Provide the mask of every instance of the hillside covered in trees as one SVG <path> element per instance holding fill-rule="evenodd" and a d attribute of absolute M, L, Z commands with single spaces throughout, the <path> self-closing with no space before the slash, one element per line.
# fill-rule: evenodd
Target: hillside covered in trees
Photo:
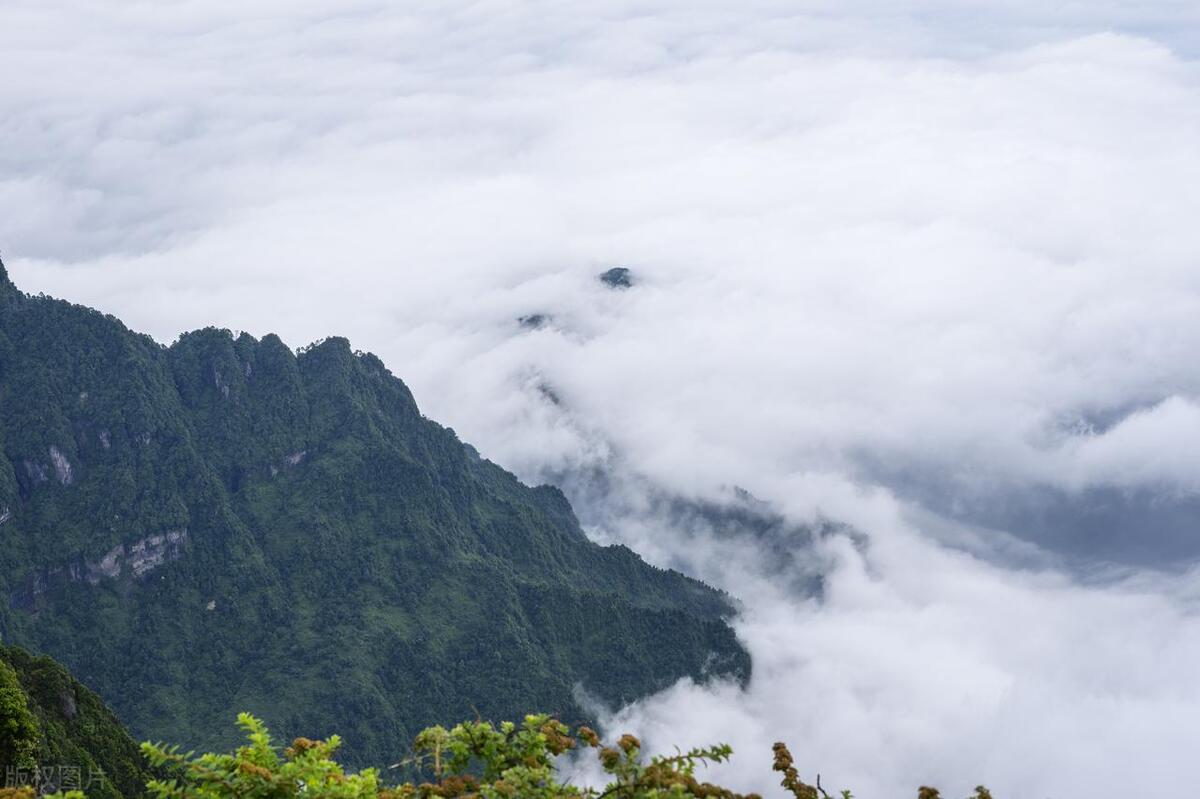
<path fill-rule="evenodd" d="M 610 703 L 626 702 L 686 676 L 749 675 L 750 662 L 727 623 L 729 598 L 679 573 L 654 569 L 623 547 L 601 547 L 587 540 L 563 494 L 551 487 L 529 488 L 420 413 L 409 390 L 373 355 L 355 352 L 345 339 L 331 338 L 296 353 L 272 334 L 259 339 L 212 328 L 189 333 L 167 348 L 94 310 L 18 291 L 0 268 L 0 638 L 54 656 L 105 699 L 136 736 L 207 748 L 230 744 L 229 718 L 250 710 L 277 728 L 345 736 L 344 758 L 355 764 L 388 762 L 423 727 L 467 717 L 518 717 L 531 707 L 569 719 L 587 719 L 576 698 L 578 686 Z"/>
<path fill-rule="evenodd" d="M 42 788 L 85 789 L 91 799 L 113 799 L 143 795 L 146 782 L 154 777 L 136 743 L 99 697 L 72 677 L 62 666 L 45 656 L 37 657 L 15 647 L 0 646 L 0 777 L 6 786 L 30 782 Z"/>

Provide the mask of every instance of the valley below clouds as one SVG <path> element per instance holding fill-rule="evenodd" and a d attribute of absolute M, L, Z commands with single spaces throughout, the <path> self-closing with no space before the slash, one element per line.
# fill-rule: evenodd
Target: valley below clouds
<path fill-rule="evenodd" d="M 803 768 L 862 797 L 897 795 L 923 783 L 963 796 L 981 781 L 1003 797 L 1167 794 L 1199 780 L 1200 526 L 1200 85 L 1196 12 L 1186 3 L 983 9 L 971 2 L 849 3 L 380 4 L 311 2 L 269 4 L 5 3 L 0 31 L 0 251 L 17 286 L 97 307 L 163 342 L 210 323 L 298 344 L 338 334 L 376 355 L 411 388 L 422 411 L 528 482 L 561 485 L 590 536 L 703 579 L 740 600 L 735 629 L 754 659 L 750 685 L 682 683 L 629 707 L 604 709 L 608 729 L 637 731 L 653 747 L 730 742 L 737 755 L 718 772 L 734 788 L 777 796 L 769 746 L 785 739 Z M 631 287 L 611 287 L 597 278 L 610 267 L 630 268 Z"/>

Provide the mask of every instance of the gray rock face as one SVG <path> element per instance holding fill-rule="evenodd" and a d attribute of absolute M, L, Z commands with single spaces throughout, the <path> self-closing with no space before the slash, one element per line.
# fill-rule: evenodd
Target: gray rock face
<path fill-rule="evenodd" d="M 599 275 L 599 280 L 610 288 L 617 289 L 626 289 L 631 288 L 634 284 L 633 274 L 630 269 L 623 267 L 615 267 L 607 270 Z"/>
<path fill-rule="evenodd" d="M 49 453 L 56 477 L 61 485 L 70 485 L 74 478 L 73 469 L 69 461 L 63 453 L 55 446 L 51 445 L 49 449 Z"/>
<path fill-rule="evenodd" d="M 519 317 L 517 321 L 523 328 L 530 329 L 539 329 L 545 326 L 552 321 L 552 317 L 547 314 L 539 313 L 535 313 Z"/>
<path fill-rule="evenodd" d="M 41 464 L 26 460 L 23 465 L 31 485 L 36 486 L 49 480 L 46 473 L 46 468 Z"/>
<path fill-rule="evenodd" d="M 105 579 L 118 579 L 123 576 L 133 579 L 139 579 L 164 564 L 182 557 L 188 535 L 187 530 L 180 529 L 145 537 L 129 544 L 118 544 L 97 560 L 91 561 L 80 559 L 51 569 L 26 579 L 9 599 L 14 608 L 33 609 L 39 596 L 58 585 L 84 582 L 95 586 Z"/>
<path fill-rule="evenodd" d="M 78 707 L 76 695 L 72 689 L 65 689 L 60 696 L 63 716 L 69 720 L 75 719 L 78 713 Z"/>
<path fill-rule="evenodd" d="M 221 392 L 223 399 L 229 399 L 230 393 L 230 387 L 223 379 L 215 364 L 212 369 L 212 373 L 215 387 Z"/>
<path fill-rule="evenodd" d="M 139 577 L 171 560 L 177 559 L 181 553 L 182 546 L 188 536 L 186 530 L 175 530 L 142 539 L 126 547 L 125 562 L 135 578 Z"/>

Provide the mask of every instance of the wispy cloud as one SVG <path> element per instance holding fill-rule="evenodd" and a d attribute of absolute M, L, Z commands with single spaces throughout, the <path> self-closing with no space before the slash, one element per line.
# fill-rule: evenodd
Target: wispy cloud
<path fill-rule="evenodd" d="M 277 3 L 77 4 L 9 2 L 0 13 L 0 67 L 10 79 L 0 89 L 0 245 L 17 283 L 106 309 L 164 340 L 203 324 L 279 333 L 295 345 L 337 332 L 378 353 L 412 386 L 424 410 L 526 477 L 610 474 L 605 492 L 575 491 L 596 537 L 627 540 L 657 562 L 680 563 L 744 597 L 741 630 L 759 665 L 750 692 L 717 696 L 686 685 L 623 713 L 664 743 L 692 734 L 738 745 L 742 779 L 760 786 L 768 738 L 792 738 L 806 762 L 880 796 L 929 777 L 961 790 L 979 775 L 1012 796 L 1081 795 L 1100 787 L 1138 793 L 1195 779 L 1189 718 L 1199 709 L 1188 666 L 1197 662 L 1189 576 L 1137 572 L 1087 587 L 1044 566 L 1018 571 L 987 536 L 1018 536 L 1076 556 L 1088 548 L 1086 504 L 1099 495 L 1138 511 L 1105 534 L 1103 555 L 1119 560 L 1138 546 L 1173 556 L 1200 552 L 1186 508 L 1196 495 L 1200 328 L 1200 148 L 1197 12 L 1190 3 L 996 4 L 758 3 L 478 4 Z M 834 533 L 805 550 L 827 573 L 824 601 L 802 598 L 749 538 L 732 540 L 660 511 L 651 495 L 728 502 L 730 485 L 744 487 L 798 522 L 820 515 L 853 523 L 867 544 Z M 633 268 L 637 286 L 613 292 L 594 277 L 616 263 Z M 1083 531 L 1066 546 L 1047 531 L 1065 524 Z M 983 545 L 948 549 L 946 527 Z M 536 330 L 516 321 L 536 312 L 549 320 Z"/>

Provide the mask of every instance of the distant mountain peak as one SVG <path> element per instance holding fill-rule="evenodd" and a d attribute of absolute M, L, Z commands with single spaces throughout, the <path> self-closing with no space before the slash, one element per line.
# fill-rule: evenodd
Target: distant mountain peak
<path fill-rule="evenodd" d="M 599 280 L 611 288 L 616 289 L 626 289 L 631 288 L 634 284 L 633 273 L 629 268 L 623 267 L 614 267 L 607 270 L 599 275 Z"/>

